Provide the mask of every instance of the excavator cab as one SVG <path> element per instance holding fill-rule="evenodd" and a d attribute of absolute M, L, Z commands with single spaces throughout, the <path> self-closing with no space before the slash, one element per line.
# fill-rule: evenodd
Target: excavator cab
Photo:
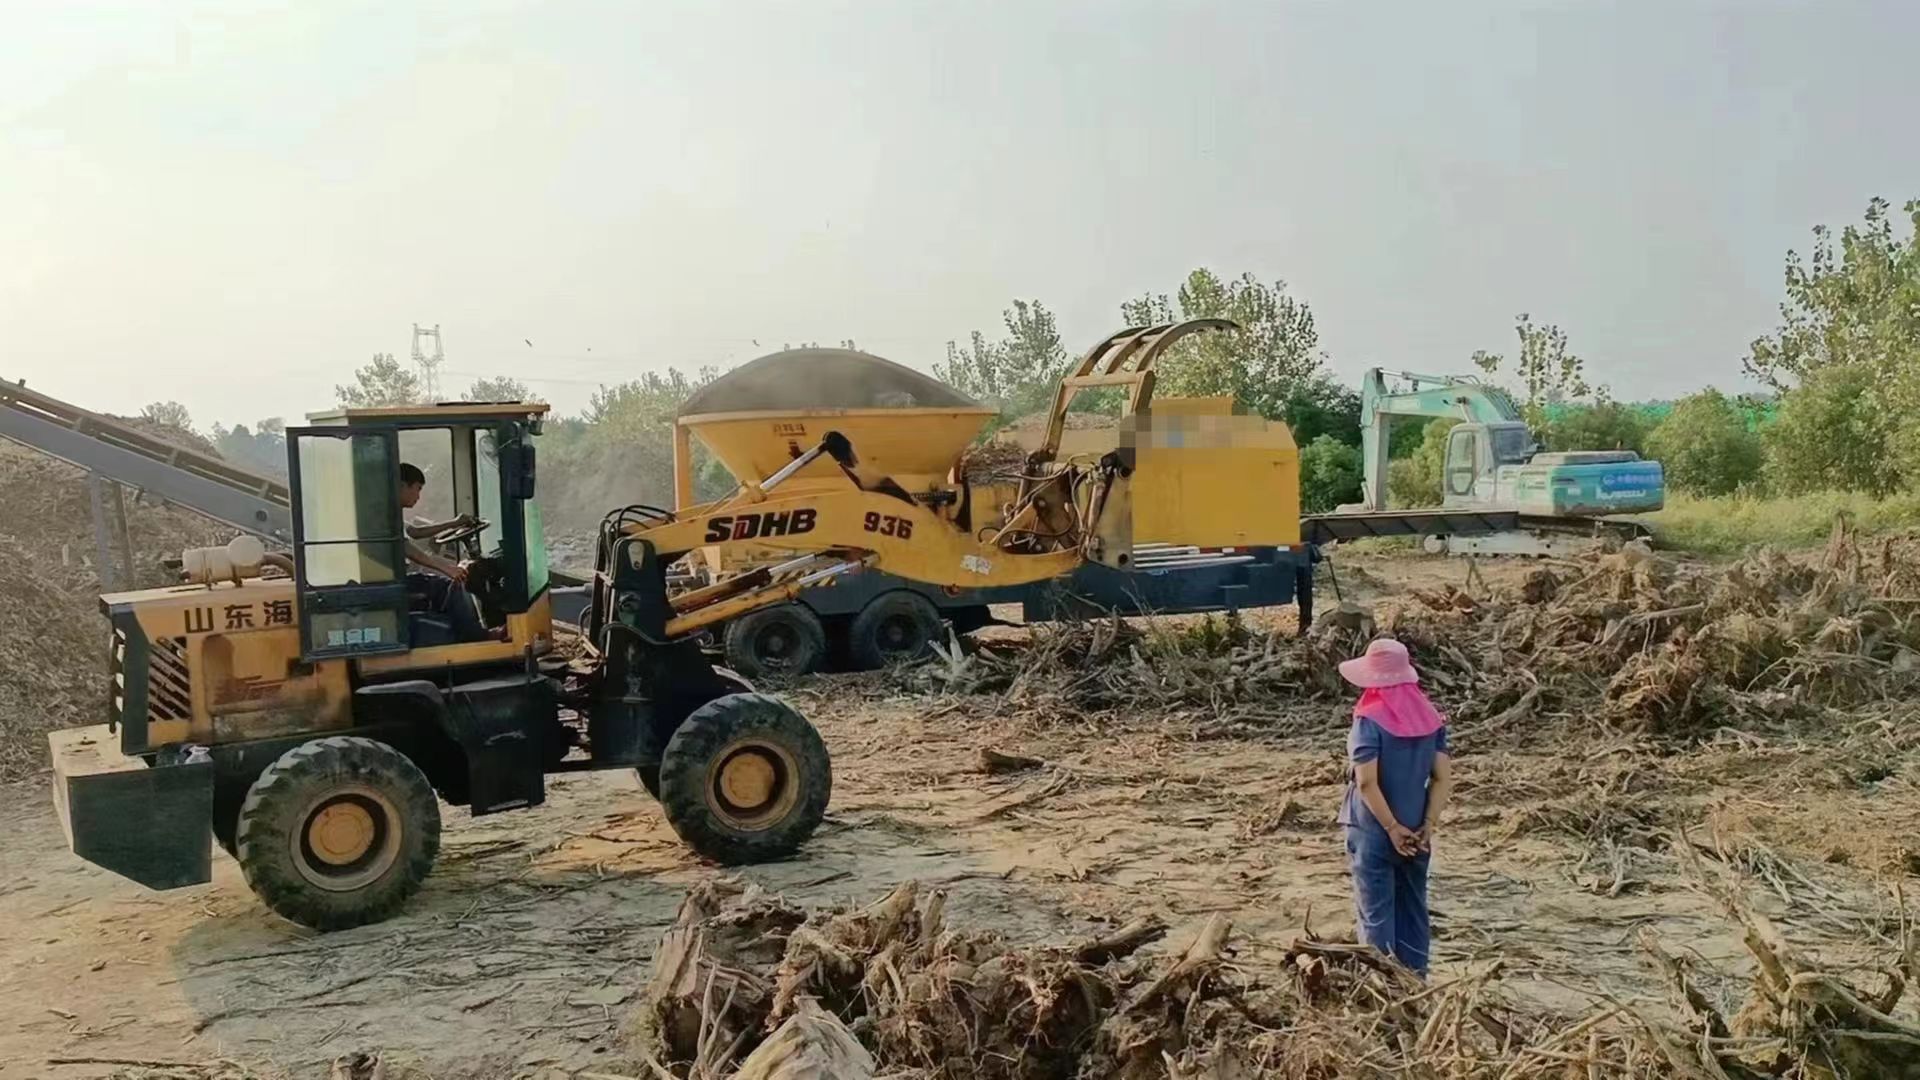
<path fill-rule="evenodd" d="M 1449 431 L 1443 474 L 1444 505 L 1468 505 L 1484 501 L 1481 492 L 1496 491 L 1500 467 L 1525 465 L 1540 449 L 1527 425 L 1521 421 L 1462 422 Z"/>

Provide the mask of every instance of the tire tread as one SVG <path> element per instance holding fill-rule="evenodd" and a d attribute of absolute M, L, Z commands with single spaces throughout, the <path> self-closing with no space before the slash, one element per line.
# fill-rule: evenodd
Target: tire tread
<path fill-rule="evenodd" d="M 720 697 L 694 711 L 676 731 L 663 756 L 659 779 L 659 798 L 674 831 L 697 852 L 722 864 L 741 865 L 778 859 L 797 849 L 818 828 L 830 800 L 832 782 L 830 757 L 817 731 L 786 700 L 765 693 L 738 693 Z M 772 829 L 750 833 L 731 830 L 713 816 L 705 801 L 706 768 L 714 755 L 743 732 L 757 729 L 770 730 L 787 740 L 797 762 L 802 792 L 793 813 Z"/>
<path fill-rule="evenodd" d="M 236 857 L 251 888 L 268 907 L 289 920 L 320 930 L 344 929 L 389 918 L 410 898 L 430 871 L 439 849 L 440 829 L 438 802 L 424 773 L 399 750 L 375 740 L 354 736 L 332 736 L 307 742 L 286 752 L 266 768 L 254 782 L 240 808 L 235 840 Z M 286 843 L 287 836 L 274 816 L 294 812 L 288 801 L 298 799 L 305 779 L 325 782 L 328 757 L 339 758 L 334 767 L 388 782 L 395 807 L 408 819 L 397 866 L 367 891 L 372 895 L 324 892 L 305 882 L 291 866 L 283 866 L 274 849 Z"/>

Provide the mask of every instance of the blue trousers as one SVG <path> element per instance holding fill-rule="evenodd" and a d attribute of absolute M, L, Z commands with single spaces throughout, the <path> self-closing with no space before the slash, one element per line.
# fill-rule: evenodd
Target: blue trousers
<path fill-rule="evenodd" d="M 1428 969 L 1431 938 L 1427 891 L 1430 851 L 1408 858 L 1397 852 L 1384 832 L 1365 827 L 1347 827 L 1346 838 L 1355 897 L 1357 933 L 1361 941 L 1392 957 L 1424 977 Z"/>

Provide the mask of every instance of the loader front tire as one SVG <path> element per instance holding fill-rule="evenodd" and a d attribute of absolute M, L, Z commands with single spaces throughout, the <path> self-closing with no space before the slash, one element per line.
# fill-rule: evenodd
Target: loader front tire
<path fill-rule="evenodd" d="M 780 858 L 792 852 L 812 834 L 823 818 L 831 793 L 831 762 L 823 741 L 812 725 L 782 699 L 763 694 L 745 693 L 721 697 L 692 712 L 676 731 L 664 752 L 659 777 L 659 798 L 674 831 L 698 853 L 723 864 L 748 864 Z"/>
<path fill-rule="evenodd" d="M 439 805 L 429 780 L 406 755 L 382 743 L 359 737 L 332 737 L 311 741 L 282 754 L 252 785 L 240 810 L 236 837 L 237 857 L 250 888 L 279 916 L 318 930 L 337 930 L 379 921 L 393 915 L 420 886 L 437 856 L 440 837 Z"/>

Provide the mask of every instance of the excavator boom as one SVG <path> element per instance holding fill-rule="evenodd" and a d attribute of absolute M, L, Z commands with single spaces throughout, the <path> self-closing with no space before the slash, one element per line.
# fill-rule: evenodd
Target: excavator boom
<path fill-rule="evenodd" d="M 1485 424 L 1522 423 L 1522 418 L 1510 395 L 1469 375 L 1430 375 L 1373 368 L 1363 376 L 1361 410 L 1364 509 L 1377 512 L 1386 510 L 1386 477 L 1391 421 L 1397 417 L 1449 418 Z"/>

